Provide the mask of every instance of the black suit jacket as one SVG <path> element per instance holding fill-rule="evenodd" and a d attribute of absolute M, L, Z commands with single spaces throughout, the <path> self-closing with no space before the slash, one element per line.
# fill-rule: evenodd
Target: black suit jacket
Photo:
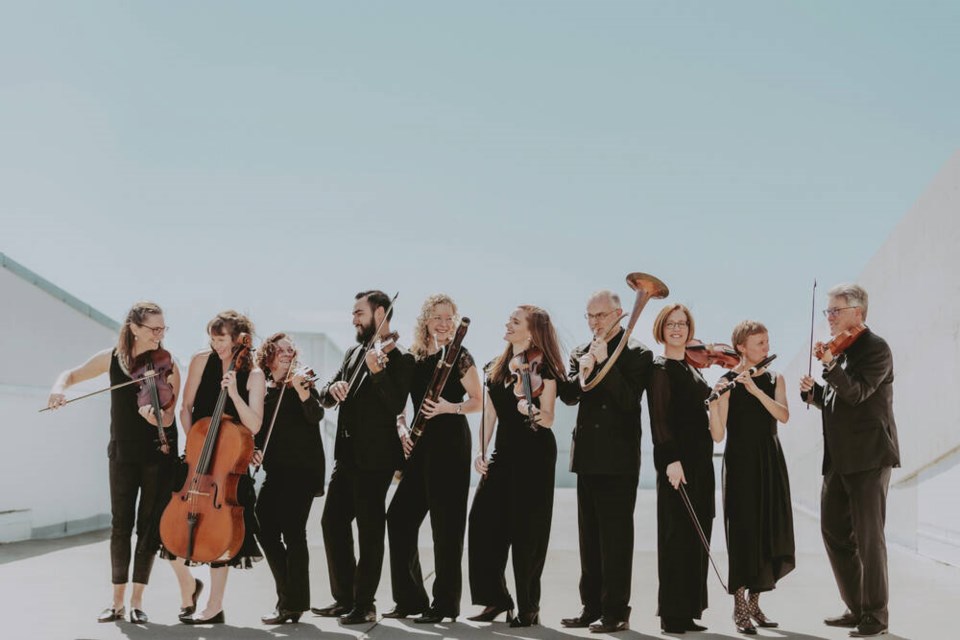
<path fill-rule="evenodd" d="M 837 364 L 829 370 L 824 369 L 823 378 L 828 385 L 816 384 L 813 390 L 813 403 L 821 409 L 824 443 L 823 474 L 832 469 L 843 474 L 884 467 L 900 467 L 898 439 L 892 404 L 894 375 L 892 354 L 886 342 L 868 329 L 837 359 Z"/>
<path fill-rule="evenodd" d="M 600 384 L 588 392 L 583 392 L 578 379 L 579 358 L 589 350 L 589 343 L 577 347 L 571 354 L 569 380 L 559 383 L 559 396 L 566 405 L 580 404 L 571 449 L 571 471 L 581 474 L 622 475 L 640 475 L 641 400 L 652 365 L 652 352 L 639 342 L 631 338 L 610 371 Z M 612 354 L 626 332 L 622 330 L 608 342 L 608 353 Z M 604 365 L 598 365 L 596 372 Z"/>
<path fill-rule="evenodd" d="M 402 446 L 397 433 L 397 416 L 404 410 L 409 392 L 415 363 L 413 356 L 398 346 L 387 354 L 387 366 L 378 374 L 370 374 L 361 355 L 363 350 L 361 345 L 356 345 L 346 353 L 342 366 L 334 377 L 320 392 L 321 401 L 325 407 L 333 407 L 337 402 L 329 393 L 330 386 L 337 381 L 349 381 L 355 367 L 363 367 L 347 398 L 339 407 L 335 460 L 347 463 L 353 462 L 358 469 L 367 470 L 400 469 L 403 462 Z"/>

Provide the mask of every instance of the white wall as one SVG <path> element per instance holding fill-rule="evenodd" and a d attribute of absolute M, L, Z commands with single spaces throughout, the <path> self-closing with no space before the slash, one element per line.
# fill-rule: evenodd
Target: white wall
<path fill-rule="evenodd" d="M 49 388 L 60 371 L 79 364 L 96 351 L 112 346 L 116 339 L 116 332 L 61 301 L 7 269 L 0 268 L 0 299 L 3 303 L 0 319 L 0 409 L 5 456 L 0 467 L 0 511 L 23 510 L 17 518 L 20 525 L 13 531 L 6 527 L 5 539 L 68 533 L 99 527 L 108 522 L 109 509 L 106 448 L 109 437 L 109 394 L 69 405 L 58 412 L 37 413 L 45 404 Z M 83 385 L 84 390 L 108 384 L 105 377 Z M 14 515 L 0 516 L 0 525 Z"/>
<path fill-rule="evenodd" d="M 960 566 L 960 505 L 951 492 L 960 480 L 956 465 L 960 448 L 960 422 L 955 404 L 960 386 L 960 151 L 951 158 L 864 269 L 857 281 L 870 293 L 869 326 L 891 344 L 895 365 L 894 406 L 900 441 L 902 468 L 894 471 L 888 502 L 887 536 L 890 540 L 935 558 Z M 807 344 L 803 346 L 785 371 L 793 410 L 790 424 L 780 431 L 789 465 L 794 499 L 800 506 L 818 510 L 822 443 L 819 411 L 802 409 L 797 392 L 799 376 L 807 370 Z M 817 308 L 825 307 L 825 291 L 835 283 L 823 283 Z M 829 335 L 824 322 L 817 327 L 818 336 Z"/>

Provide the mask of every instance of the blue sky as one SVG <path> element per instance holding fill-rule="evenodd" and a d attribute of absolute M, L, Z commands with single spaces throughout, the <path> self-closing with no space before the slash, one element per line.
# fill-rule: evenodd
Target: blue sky
<path fill-rule="evenodd" d="M 397 323 L 405 340 L 423 297 L 438 290 L 451 293 L 474 322 L 466 344 L 483 360 L 501 349 L 502 324 L 516 303 L 531 302 L 550 309 L 568 347 L 587 338 L 582 304 L 591 291 L 610 286 L 630 298 L 623 276 L 637 270 L 657 274 L 696 314 L 701 338 L 726 341 L 734 323 L 749 316 L 769 325 L 774 352 L 791 357 L 806 339 L 812 278 L 826 285 L 854 278 L 959 144 L 960 4 L 947 2 L 201 2 L 4 2 L 0 43 L 0 250 L 118 320 L 135 299 L 154 299 L 167 309 L 170 346 L 181 359 L 203 345 L 205 321 L 223 307 L 248 311 L 264 335 L 280 329 L 325 331 L 347 345 L 353 293 L 373 286 L 401 293 Z M 637 332 L 648 344 L 654 302 Z"/>

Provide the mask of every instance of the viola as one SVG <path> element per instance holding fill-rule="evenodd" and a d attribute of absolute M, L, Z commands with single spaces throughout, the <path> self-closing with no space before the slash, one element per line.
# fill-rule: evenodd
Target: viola
<path fill-rule="evenodd" d="M 130 377 L 136 379 L 142 378 L 138 392 L 138 407 L 152 406 L 157 422 L 159 449 L 165 455 L 170 452 L 170 446 L 163 427 L 162 411 L 171 409 L 176 402 L 176 392 L 170 381 L 174 368 L 173 361 L 170 353 L 161 347 L 142 353 L 134 359 L 130 373 Z"/>
<path fill-rule="evenodd" d="M 696 338 L 687 344 L 684 358 L 688 364 L 699 369 L 717 365 L 727 369 L 732 369 L 740 363 L 740 356 L 733 347 L 720 343 L 706 344 Z"/>
<path fill-rule="evenodd" d="M 544 383 L 541 372 L 544 364 L 544 354 L 539 348 L 531 347 L 511 358 L 508 364 L 509 371 L 514 380 L 513 389 L 515 397 L 526 400 L 528 409 L 528 424 L 533 431 L 539 430 L 535 421 L 534 404 L 533 400 L 542 394 L 544 387 Z"/>
<path fill-rule="evenodd" d="M 190 562 L 206 563 L 232 558 L 240 551 L 244 538 L 243 507 L 239 504 L 237 496 L 239 477 L 246 472 L 254 451 L 253 434 L 238 421 L 224 413 L 228 391 L 222 387 L 213 414 L 194 423 L 187 436 L 185 455 L 187 467 L 186 480 L 182 488 L 174 493 L 161 518 L 160 533 L 164 545 L 171 553 Z M 249 334 L 242 333 L 234 350 L 227 372 L 235 371 L 239 362 L 249 361 L 251 342 Z"/>
<path fill-rule="evenodd" d="M 831 353 L 833 358 L 836 358 L 854 344 L 867 329 L 866 325 L 861 324 L 852 328 L 839 333 L 826 343 L 818 342 L 814 348 L 814 355 L 819 360 L 823 360 L 824 356 L 827 351 Z"/>

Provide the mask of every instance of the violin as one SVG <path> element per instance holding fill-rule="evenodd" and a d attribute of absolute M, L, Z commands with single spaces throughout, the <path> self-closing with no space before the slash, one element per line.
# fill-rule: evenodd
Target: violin
<path fill-rule="evenodd" d="M 822 361 L 826 352 L 829 351 L 834 359 L 854 344 L 867 329 L 866 325 L 861 324 L 852 328 L 839 333 L 826 343 L 818 342 L 814 348 L 814 354 L 817 359 Z"/>
<path fill-rule="evenodd" d="M 544 354 L 540 349 L 532 347 L 511 358 L 508 364 L 509 371 L 514 380 L 513 389 L 515 397 L 526 400 L 528 409 L 528 424 L 533 431 L 539 430 L 535 421 L 534 400 L 542 394 L 544 387 L 544 383 L 541 372 L 544 364 Z"/>
<path fill-rule="evenodd" d="M 152 406 L 157 422 L 159 449 L 165 455 L 170 452 L 170 446 L 164 430 L 162 411 L 171 409 L 174 405 L 176 400 L 176 393 L 170 381 L 174 368 L 171 354 L 162 347 L 142 353 L 133 360 L 130 377 L 135 379 L 142 378 L 138 392 L 138 407 Z"/>
<path fill-rule="evenodd" d="M 374 343 L 373 347 L 376 354 L 378 363 L 382 367 L 386 367 L 388 360 L 387 355 L 398 347 L 399 333 L 395 331 L 382 337 Z"/>
<path fill-rule="evenodd" d="M 163 544 L 173 554 L 190 562 L 206 563 L 234 557 L 242 546 L 245 532 L 243 509 L 238 500 L 238 484 L 240 476 L 246 473 L 254 451 L 254 441 L 252 433 L 238 421 L 224 413 L 228 391 L 224 386 L 220 392 L 213 414 L 195 422 L 187 435 L 185 454 L 187 469 L 186 480 L 182 488 L 173 494 L 161 517 L 160 533 Z M 252 341 L 249 334 L 241 333 L 226 372 L 235 371 L 239 363 L 249 361 Z"/>
<path fill-rule="evenodd" d="M 727 369 L 732 369 L 740 363 L 740 356 L 733 347 L 720 343 L 706 344 L 695 338 L 686 345 L 685 360 L 689 365 L 699 369 L 717 365 Z"/>

